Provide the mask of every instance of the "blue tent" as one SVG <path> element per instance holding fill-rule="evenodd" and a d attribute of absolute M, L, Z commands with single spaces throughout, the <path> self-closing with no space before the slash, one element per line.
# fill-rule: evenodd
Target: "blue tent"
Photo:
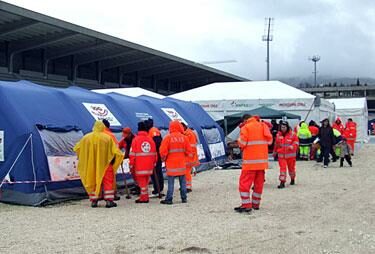
<path fill-rule="evenodd" d="M 38 206 L 73 199 L 85 197 L 86 195 L 76 170 L 77 159 L 72 149 L 75 144 L 82 136 L 90 131 L 96 119 L 108 119 L 111 123 L 111 128 L 115 133 L 123 127 L 130 126 L 135 132 L 138 121 L 153 117 L 155 125 L 165 134 L 171 119 L 162 108 L 175 108 L 187 122 L 191 126 L 197 131 L 206 157 L 202 160 L 202 164 L 208 167 L 211 157 L 210 146 L 207 142 L 207 135 L 203 134 L 205 130 L 214 126 L 213 120 L 198 107 L 187 102 L 160 100 L 146 97 L 134 98 L 113 93 L 109 94 L 99 94 L 77 87 L 71 87 L 63 89 L 40 86 L 27 81 L 9 82 L 0 81 L 0 201 L 11 203 Z M 118 175 L 117 181 L 122 177 Z"/>
<path fill-rule="evenodd" d="M 198 137 L 204 151 L 204 159 L 201 155 L 201 165 L 198 170 L 203 170 L 210 167 L 219 160 L 223 160 L 225 157 L 224 137 L 221 129 L 203 109 L 198 105 L 194 106 L 193 103 L 170 99 L 163 99 L 163 100 L 147 96 L 139 96 L 138 98 L 151 102 L 154 106 L 158 108 L 161 113 L 171 119 L 173 119 L 173 114 L 178 113 L 177 119 L 179 117 L 186 121 L 187 125 L 197 131 Z M 222 149 L 215 149 L 215 147 L 219 147 Z"/>
<path fill-rule="evenodd" d="M 65 198 L 65 190 L 69 189 L 69 193 L 75 193 L 75 196 L 81 196 L 85 194 L 79 181 L 50 182 L 51 178 L 45 153 L 37 125 L 46 126 L 42 128 L 55 128 L 61 132 L 74 130 L 79 132 L 79 118 L 73 113 L 66 95 L 62 92 L 56 89 L 47 88 L 24 81 L 17 82 L 0 82 L 0 129 L 4 134 L 4 161 L 0 161 L 0 179 L 6 179 L 8 182 L 1 181 L 1 193 L 0 200 L 6 202 L 30 205 L 38 205 L 46 202 Z"/>
<path fill-rule="evenodd" d="M 222 129 L 208 114 L 199 104 L 180 100 L 168 97 L 162 99 L 165 100 L 176 105 L 180 109 L 182 114 L 189 116 L 194 123 L 194 125 L 199 127 L 204 138 L 209 154 L 209 160 L 212 162 L 216 162 L 212 160 L 214 159 L 221 162 L 226 159 L 225 152 L 225 137 L 224 133 Z"/>

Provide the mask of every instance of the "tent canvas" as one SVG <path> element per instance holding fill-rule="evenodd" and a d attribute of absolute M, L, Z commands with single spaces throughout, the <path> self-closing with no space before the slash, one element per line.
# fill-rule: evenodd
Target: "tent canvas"
<path fill-rule="evenodd" d="M 335 105 L 337 117 L 340 117 L 344 124 L 348 118 L 352 118 L 357 124 L 357 142 L 367 142 L 369 138 L 368 135 L 368 113 L 367 102 L 366 98 L 346 98 L 344 99 L 330 99 L 329 101 Z"/>
<path fill-rule="evenodd" d="M 335 116 L 333 105 L 324 99 L 316 100 L 314 96 L 303 91 L 278 81 L 248 81 L 244 82 L 236 82 L 214 83 L 169 96 L 181 100 L 192 101 L 201 105 L 204 110 L 210 114 L 215 121 L 223 119 L 225 115 L 248 111 L 261 106 L 266 106 L 273 109 L 280 110 L 301 116 L 301 120 L 307 118 L 306 121 L 313 120 L 317 121 L 326 118 L 333 120 Z"/>
<path fill-rule="evenodd" d="M 104 94 L 111 93 L 116 93 L 132 97 L 136 97 L 144 95 L 160 99 L 162 99 L 166 97 L 162 95 L 139 87 L 131 87 L 127 88 L 118 88 L 100 89 L 96 89 L 91 91 Z"/>
<path fill-rule="evenodd" d="M 222 127 L 225 131 L 226 128 L 226 133 L 230 133 L 237 127 L 241 120 L 243 115 L 246 114 L 253 115 L 257 115 L 261 117 L 263 119 L 284 119 L 282 118 L 291 119 L 301 119 L 300 115 L 295 115 L 290 113 L 272 109 L 264 106 L 248 111 L 225 116 L 223 120 L 218 121 L 218 122 Z"/>

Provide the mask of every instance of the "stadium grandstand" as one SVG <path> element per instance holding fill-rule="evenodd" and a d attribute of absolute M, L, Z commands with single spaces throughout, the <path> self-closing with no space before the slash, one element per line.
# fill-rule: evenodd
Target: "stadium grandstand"
<path fill-rule="evenodd" d="M 58 87 L 66 87 L 74 85 L 90 89 L 125 87 L 140 87 L 163 94 L 168 94 L 185 90 L 215 82 L 224 82 L 241 81 L 246 79 L 238 76 L 143 46 L 54 18 L 4 2 L 0 0 L 0 80 L 29 80 L 39 84 Z"/>

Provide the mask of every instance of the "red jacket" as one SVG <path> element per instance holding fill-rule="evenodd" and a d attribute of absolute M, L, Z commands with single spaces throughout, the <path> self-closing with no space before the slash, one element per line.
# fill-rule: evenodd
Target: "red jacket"
<path fill-rule="evenodd" d="M 312 136 L 318 136 L 319 132 L 319 128 L 315 126 L 309 126 L 309 130 L 310 130 Z"/>
<path fill-rule="evenodd" d="M 347 122 L 346 127 L 344 133 L 344 135 L 350 143 L 351 140 L 355 142 L 357 134 L 357 124 L 354 122 Z"/>
<path fill-rule="evenodd" d="M 141 176 L 148 176 L 152 174 L 157 160 L 156 146 L 152 138 L 149 137 L 147 132 L 143 131 L 139 131 L 137 136 L 133 139 L 131 147 L 131 151 L 129 155 L 129 164 L 131 169 L 136 175 Z"/>
<path fill-rule="evenodd" d="M 337 130 L 342 134 L 343 134 L 345 129 L 344 125 L 340 122 L 339 125 L 336 121 L 334 124 L 333 122 L 332 128 Z"/>
<path fill-rule="evenodd" d="M 278 158 L 286 158 L 284 159 L 291 158 L 295 158 L 299 144 L 298 138 L 296 134 L 292 131 L 290 131 L 284 135 L 280 132 L 277 133 L 274 149 L 274 153 L 278 153 Z"/>

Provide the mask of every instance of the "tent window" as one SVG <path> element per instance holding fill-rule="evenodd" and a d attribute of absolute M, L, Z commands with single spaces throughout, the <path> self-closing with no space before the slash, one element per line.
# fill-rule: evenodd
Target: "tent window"
<path fill-rule="evenodd" d="M 57 128 L 56 130 L 46 129 L 39 129 L 39 134 L 40 134 L 47 159 L 50 173 L 51 181 L 62 181 L 79 179 L 77 167 L 78 163 L 77 158 L 73 150 L 73 148 L 78 141 L 84 136 L 81 130 L 73 129 L 75 130 L 66 131 Z"/>
<path fill-rule="evenodd" d="M 47 156 L 58 156 L 71 155 L 75 155 L 73 148 L 78 141 L 83 137 L 82 131 L 59 132 L 52 131 L 44 129 L 43 130 L 39 130 L 39 132 L 43 142 L 45 152 Z"/>
<path fill-rule="evenodd" d="M 220 133 L 218 129 L 216 128 L 213 128 L 209 129 L 202 129 L 203 134 L 208 144 L 209 148 L 212 158 L 216 158 L 225 155 L 225 151 L 223 142 L 222 142 Z"/>
<path fill-rule="evenodd" d="M 216 128 L 213 128 L 209 129 L 202 129 L 203 134 L 208 144 L 213 144 L 218 143 L 222 141 L 221 138 L 219 130 Z"/>

